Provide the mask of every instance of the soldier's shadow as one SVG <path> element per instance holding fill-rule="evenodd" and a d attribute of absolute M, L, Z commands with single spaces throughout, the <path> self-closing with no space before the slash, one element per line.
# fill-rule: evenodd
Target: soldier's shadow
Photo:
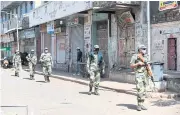
<path fill-rule="evenodd" d="M 35 82 L 46 83 L 45 81 L 44 81 L 37 81 Z"/>
<path fill-rule="evenodd" d="M 79 92 L 79 94 L 83 94 L 88 95 L 88 92 Z"/>
<path fill-rule="evenodd" d="M 30 78 L 29 78 L 24 78 L 22 79 L 31 80 Z"/>
<path fill-rule="evenodd" d="M 137 109 L 137 105 L 131 104 L 118 104 L 115 106 L 120 106 L 125 107 L 132 110 L 136 110 Z"/>

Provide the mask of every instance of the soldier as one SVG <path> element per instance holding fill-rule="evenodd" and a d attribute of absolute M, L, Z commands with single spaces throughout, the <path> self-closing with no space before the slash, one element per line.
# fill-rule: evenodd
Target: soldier
<path fill-rule="evenodd" d="M 19 50 L 16 50 L 16 51 L 13 57 L 13 65 L 15 68 L 15 76 L 19 77 L 19 73 L 21 65 L 21 59 Z"/>
<path fill-rule="evenodd" d="M 72 75 L 80 75 L 80 64 L 82 61 L 82 52 L 78 46 L 77 49 L 77 62 L 76 69 L 76 73 Z"/>
<path fill-rule="evenodd" d="M 87 70 L 90 75 L 89 91 L 89 95 L 93 94 L 92 93 L 92 89 L 94 85 L 95 90 L 94 88 L 95 92 L 94 91 L 95 95 L 99 95 L 98 90 L 99 90 L 100 76 L 101 70 L 104 75 L 105 69 L 105 65 L 103 57 L 101 52 L 99 52 L 99 47 L 98 45 L 94 45 L 94 52 L 91 52 L 89 56 L 88 55 L 87 66 Z"/>
<path fill-rule="evenodd" d="M 29 63 L 28 62 L 30 73 L 30 79 L 33 80 L 34 80 L 35 66 L 36 68 L 37 61 L 37 57 L 34 53 L 34 51 L 32 48 L 31 53 L 30 55 L 29 53 L 27 57 L 26 55 L 26 59 L 27 59 Z"/>
<path fill-rule="evenodd" d="M 131 68 L 133 68 L 135 72 L 135 77 L 136 75 L 135 79 L 136 83 L 137 95 L 137 104 L 138 102 L 137 110 L 139 111 L 143 110 L 147 110 L 147 108 L 143 105 L 145 100 L 146 91 L 147 79 L 146 81 L 147 75 L 147 70 L 145 66 L 145 63 L 149 65 L 149 60 L 147 55 L 146 54 L 147 48 L 143 45 L 139 45 L 138 48 L 138 54 L 135 54 L 132 56 L 130 64 Z M 141 59 L 142 57 L 144 60 L 144 64 L 143 61 Z"/>
<path fill-rule="evenodd" d="M 44 53 L 41 54 L 40 61 L 42 65 L 43 69 L 44 79 L 45 77 L 45 82 L 50 82 L 49 76 L 51 75 L 53 62 L 52 57 L 50 53 L 48 53 L 48 48 L 45 48 Z"/>

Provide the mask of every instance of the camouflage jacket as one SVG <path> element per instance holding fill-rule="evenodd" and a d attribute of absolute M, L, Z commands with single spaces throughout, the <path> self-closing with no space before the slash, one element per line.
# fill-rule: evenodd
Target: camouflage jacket
<path fill-rule="evenodd" d="M 28 54 L 28 56 L 26 56 L 27 61 L 28 59 L 29 64 L 31 64 L 36 65 L 37 63 L 37 56 L 36 55 Z"/>
<path fill-rule="evenodd" d="M 147 72 L 146 67 L 144 66 L 136 66 L 138 67 L 134 68 L 135 73 L 140 73 Z M 135 64 L 139 62 L 143 62 L 138 58 L 138 54 L 134 54 L 131 59 L 130 64 Z M 144 55 L 144 62 L 148 64 L 150 63 L 148 57 L 148 55 Z"/>
<path fill-rule="evenodd" d="M 105 69 L 105 64 L 102 53 L 100 52 L 97 54 L 96 54 L 93 52 L 92 51 L 88 57 L 87 62 L 87 69 L 91 71 L 99 71 L 100 69 L 100 71 Z"/>
<path fill-rule="evenodd" d="M 14 54 L 13 58 L 13 62 L 14 64 L 17 63 L 21 63 L 21 59 L 20 55 Z"/>
<path fill-rule="evenodd" d="M 45 54 L 47 53 L 42 53 L 40 59 L 40 63 L 41 61 L 42 66 L 51 66 L 53 62 L 51 54 L 49 53 Z"/>

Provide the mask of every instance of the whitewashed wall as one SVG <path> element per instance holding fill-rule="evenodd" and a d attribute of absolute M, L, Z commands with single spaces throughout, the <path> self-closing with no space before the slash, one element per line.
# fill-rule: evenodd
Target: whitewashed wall
<path fill-rule="evenodd" d="M 92 2 L 88 1 L 90 2 L 84 1 L 53 1 L 55 2 L 50 2 L 39 7 L 33 10 L 27 15 L 29 15 L 30 27 L 41 24 L 47 22 L 64 17 L 86 10 L 90 9 L 91 7 L 92 9 Z M 35 13 L 35 17 L 34 15 Z"/>
<path fill-rule="evenodd" d="M 176 21 L 178 22 L 169 22 L 165 23 L 153 24 L 151 27 L 151 37 L 152 42 L 151 47 L 152 45 L 152 50 L 151 54 L 152 61 L 156 62 L 160 62 L 164 63 L 164 67 L 166 67 L 163 69 L 167 70 L 168 68 L 168 57 L 167 59 L 168 55 L 168 45 L 167 41 L 168 43 L 168 38 L 177 38 L 177 44 L 176 42 L 177 46 L 177 71 L 180 71 L 180 49 L 179 51 L 180 47 L 180 21 Z M 161 34 L 160 32 L 161 30 Z"/>

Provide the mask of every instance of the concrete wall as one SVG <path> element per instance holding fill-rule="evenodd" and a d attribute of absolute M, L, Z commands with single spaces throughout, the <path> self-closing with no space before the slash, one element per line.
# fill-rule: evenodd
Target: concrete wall
<path fill-rule="evenodd" d="M 111 23 L 111 36 L 109 36 L 108 43 L 108 49 L 109 63 L 109 68 L 112 68 L 113 64 L 115 64 L 117 61 L 117 56 L 118 48 L 117 43 L 118 45 L 117 40 L 117 32 L 118 34 L 117 29 L 117 24 L 115 16 L 115 14 L 112 14 L 111 17 L 111 22 L 108 23 Z"/>
<path fill-rule="evenodd" d="M 178 22 L 173 22 L 163 23 L 155 24 L 151 25 L 151 30 L 152 50 L 151 55 L 152 53 L 152 61 L 156 62 L 160 62 L 164 63 L 164 69 L 167 70 L 168 70 L 168 45 L 167 41 L 168 43 L 168 38 L 177 38 L 177 48 L 176 52 L 177 50 L 177 71 L 180 71 L 180 50 L 179 51 L 178 49 L 180 49 L 180 44 L 179 46 L 180 42 L 180 21 L 176 21 Z"/>

